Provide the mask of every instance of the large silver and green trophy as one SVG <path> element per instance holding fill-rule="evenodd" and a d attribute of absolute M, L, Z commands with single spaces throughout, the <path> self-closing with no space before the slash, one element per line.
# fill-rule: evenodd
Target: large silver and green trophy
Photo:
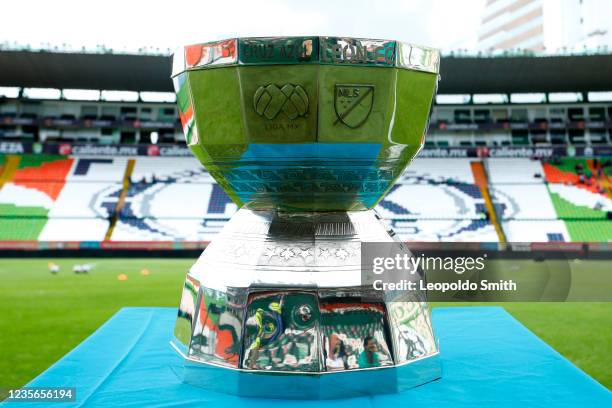
<path fill-rule="evenodd" d="M 439 51 L 395 41 L 331 37 L 292 37 L 288 38 L 239 38 L 184 47 L 173 56 L 173 76 L 180 113 L 188 147 L 240 208 L 187 273 L 171 345 L 185 360 L 179 372 L 185 381 L 217 391 L 246 396 L 277 398 L 339 398 L 401 391 L 441 377 L 437 346 L 425 298 L 417 294 L 376 291 L 362 281 L 361 249 L 362 243 L 398 241 L 373 210 L 422 147 L 438 79 Z"/>

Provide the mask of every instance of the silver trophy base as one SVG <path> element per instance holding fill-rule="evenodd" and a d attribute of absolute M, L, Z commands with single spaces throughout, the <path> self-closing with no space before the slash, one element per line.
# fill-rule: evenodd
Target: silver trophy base
<path fill-rule="evenodd" d="M 215 391 L 251 397 L 309 399 L 326 398 L 343 398 L 403 391 L 441 377 L 438 347 L 431 324 L 430 314 L 424 297 L 417 293 L 376 291 L 362 283 L 361 244 L 365 242 L 397 242 L 374 211 L 311 213 L 284 213 L 273 211 L 255 211 L 244 208 L 237 212 L 220 234 L 208 247 L 187 274 L 171 345 L 186 360 L 181 373 L 185 382 Z"/>

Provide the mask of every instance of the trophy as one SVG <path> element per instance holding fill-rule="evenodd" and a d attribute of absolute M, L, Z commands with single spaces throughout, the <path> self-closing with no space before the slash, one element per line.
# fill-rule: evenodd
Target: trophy
<path fill-rule="evenodd" d="M 396 41 L 335 37 L 272 37 L 268 38 L 241 38 L 187 46 L 174 54 L 172 75 L 187 145 L 239 209 L 187 273 L 171 345 L 185 361 L 179 371 L 184 381 L 215 391 L 250 397 L 313 399 L 349 397 L 401 391 L 440 378 L 439 351 L 425 297 L 412 294 L 376 291 L 362 281 L 361 248 L 365 242 L 399 242 L 373 209 L 423 146 L 430 111 L 438 80 L 439 51 Z"/>

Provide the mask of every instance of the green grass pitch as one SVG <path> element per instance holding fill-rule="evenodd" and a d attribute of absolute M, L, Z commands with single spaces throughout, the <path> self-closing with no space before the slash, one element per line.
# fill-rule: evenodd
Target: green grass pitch
<path fill-rule="evenodd" d="M 177 306 L 185 273 L 193 261 L 184 259 L 0 259 L 0 390 L 22 386 L 39 374 L 81 342 L 123 306 Z M 608 388 L 612 388 L 612 354 L 609 349 L 612 342 L 612 306 L 608 303 L 505 303 L 501 305 L 531 330 L 559 352 Z M 587 273 L 591 270 L 601 270 L 606 264 L 600 261 L 576 262 L 575 266 Z M 74 275 L 72 267 L 77 264 L 89 263 L 94 266 L 88 275 Z M 48 269 L 50 260 L 61 266 L 59 274 L 52 276 Z M 125 274 L 128 280 L 118 280 L 119 274 Z M 434 307 L 448 307 L 452 304 L 442 303 Z M 142 269 L 148 269 L 148 276 L 141 273 Z"/>

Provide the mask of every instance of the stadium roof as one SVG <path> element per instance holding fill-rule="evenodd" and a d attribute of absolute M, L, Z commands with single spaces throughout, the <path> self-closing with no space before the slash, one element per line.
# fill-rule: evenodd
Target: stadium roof
<path fill-rule="evenodd" d="M 600 91 L 612 91 L 612 76 L 605 73 L 612 72 L 612 55 L 586 55 L 580 56 L 522 57 L 443 57 L 441 64 L 441 77 L 439 93 L 450 94 L 485 93 Z M 20 51 L 1 51 L 0 56 L 0 86 L 81 89 L 125 90 L 136 91 L 173 91 L 170 79 L 171 65 L 170 57 L 142 55 L 63 53 Z"/>

